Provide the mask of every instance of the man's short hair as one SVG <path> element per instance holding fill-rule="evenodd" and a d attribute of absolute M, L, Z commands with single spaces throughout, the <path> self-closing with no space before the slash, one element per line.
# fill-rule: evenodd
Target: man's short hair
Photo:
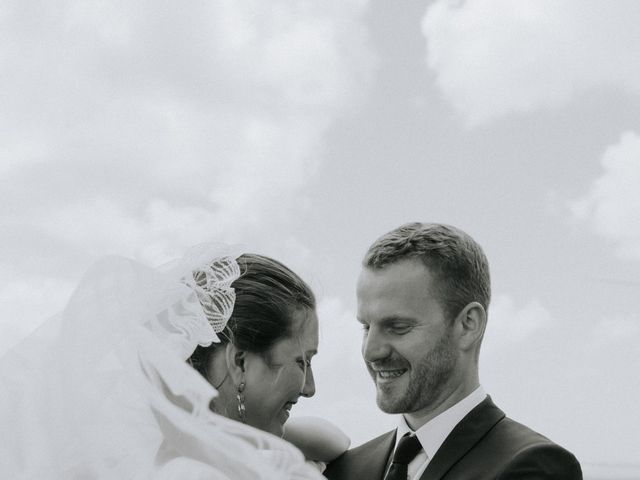
<path fill-rule="evenodd" d="M 416 222 L 403 225 L 380 237 L 369 248 L 363 260 L 363 266 L 373 269 L 379 269 L 402 260 L 415 258 L 421 260 L 434 276 L 436 291 L 447 316 L 451 322 L 465 306 L 474 301 L 480 303 L 487 311 L 490 301 L 490 278 L 488 261 L 481 247 L 467 234 L 461 230 L 448 225 L 432 223 L 420 223 Z"/>

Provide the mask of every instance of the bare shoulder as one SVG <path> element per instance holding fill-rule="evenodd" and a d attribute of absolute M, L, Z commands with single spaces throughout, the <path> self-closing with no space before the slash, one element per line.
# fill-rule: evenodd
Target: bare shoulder
<path fill-rule="evenodd" d="M 307 459 L 316 461 L 329 462 L 344 453 L 350 446 L 351 440 L 337 425 L 322 418 L 318 417 L 304 416 L 306 417 L 293 417 L 288 420 L 285 427 L 284 439 L 298 447 L 304 454 Z"/>

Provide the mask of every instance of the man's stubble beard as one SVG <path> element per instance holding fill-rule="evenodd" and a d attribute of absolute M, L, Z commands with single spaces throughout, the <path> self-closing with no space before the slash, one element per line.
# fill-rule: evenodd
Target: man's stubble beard
<path fill-rule="evenodd" d="M 415 412 L 435 403 L 442 394 L 457 365 L 457 353 L 451 342 L 451 330 L 447 329 L 446 333 L 440 338 L 432 351 L 422 359 L 419 364 L 411 369 L 408 385 L 405 391 L 400 393 L 400 397 L 387 398 L 377 389 L 377 403 L 380 409 L 386 413 L 394 414 Z"/>

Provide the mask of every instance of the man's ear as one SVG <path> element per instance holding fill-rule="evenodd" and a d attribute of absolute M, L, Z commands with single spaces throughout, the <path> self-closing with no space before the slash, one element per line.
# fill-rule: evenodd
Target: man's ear
<path fill-rule="evenodd" d="M 245 369 L 246 352 L 237 348 L 230 342 L 226 345 L 225 356 L 228 372 L 234 384 L 238 385 L 244 375 Z"/>
<path fill-rule="evenodd" d="M 471 302 L 461 310 L 456 319 L 456 328 L 458 332 L 459 345 L 462 350 L 469 350 L 473 348 L 479 347 L 483 337 L 486 326 L 487 316 L 484 308 L 479 302 Z"/>

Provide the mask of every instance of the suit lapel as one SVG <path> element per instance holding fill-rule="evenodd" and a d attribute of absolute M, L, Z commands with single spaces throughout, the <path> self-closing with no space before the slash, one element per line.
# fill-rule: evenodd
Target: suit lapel
<path fill-rule="evenodd" d="M 329 464 L 324 474 L 328 479 L 339 480 L 354 480 L 383 479 L 389 458 L 395 445 L 396 429 L 379 436 L 360 446 L 348 451 Z"/>
<path fill-rule="evenodd" d="M 450 469 L 457 462 L 497 423 L 506 416 L 492 401 L 488 395 L 487 398 L 466 415 L 451 432 L 428 465 L 420 480 L 440 480 Z"/>
<path fill-rule="evenodd" d="M 395 430 L 382 437 L 380 442 L 372 448 L 363 453 L 360 461 L 363 466 L 362 470 L 365 474 L 360 480 L 372 478 L 375 479 L 383 479 L 389 459 L 395 445 L 396 431 Z"/>

